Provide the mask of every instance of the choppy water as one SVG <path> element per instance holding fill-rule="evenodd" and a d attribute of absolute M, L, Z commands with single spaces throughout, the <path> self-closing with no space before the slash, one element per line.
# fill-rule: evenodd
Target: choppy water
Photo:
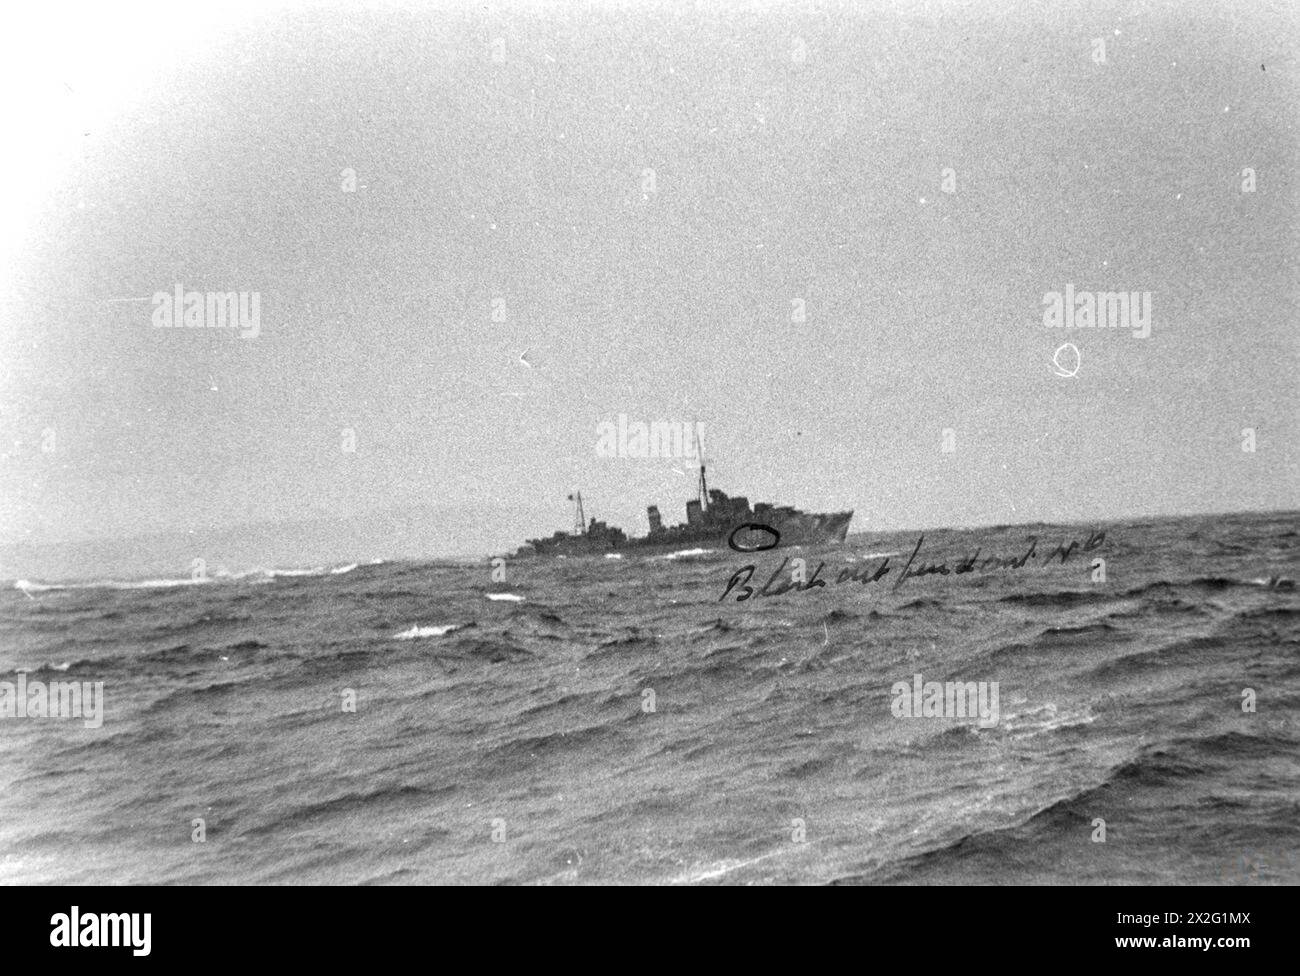
<path fill-rule="evenodd" d="M 7 588 L 0 596 L 0 681 L 103 681 L 107 711 L 100 729 L 72 720 L 0 718 L 0 879 L 8 882 L 733 883 L 917 882 L 1300 883 L 1300 593 L 1270 578 L 1298 576 L 1300 516 L 1285 514 L 927 533 L 920 559 L 955 563 L 972 552 L 1019 557 L 1035 532 L 1039 554 L 1020 569 L 918 577 L 892 588 L 917 534 L 853 536 L 844 547 L 756 555 L 759 586 L 787 554 L 827 563 L 828 587 L 739 603 L 717 599 L 745 557 L 728 551 L 655 558 L 514 562 L 498 584 L 485 564 L 380 564 L 288 575 L 255 574 L 198 584 Z M 920 672 L 926 680 L 999 681 L 1001 721 L 988 729 L 962 719 L 897 719 L 891 712 L 891 686 Z M 1098 527 L 1108 534 L 1096 552 L 1043 566 L 1046 551 Z M 878 565 L 886 552 L 894 574 L 874 583 L 833 585 L 840 568 Z M 1089 561 L 1105 558 L 1107 582 L 1092 582 Z M 1242 689 L 1255 690 L 1257 712 L 1242 712 Z M 344 689 L 356 690 L 356 713 L 342 710 Z M 195 817 L 206 823 L 204 843 L 192 841 Z"/>

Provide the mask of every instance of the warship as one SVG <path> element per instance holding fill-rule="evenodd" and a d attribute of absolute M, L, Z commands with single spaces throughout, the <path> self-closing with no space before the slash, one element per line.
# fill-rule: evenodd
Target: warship
<path fill-rule="evenodd" d="M 699 497 L 686 502 L 686 522 L 665 527 L 657 505 L 648 506 L 649 533 L 643 537 L 630 537 L 621 529 L 594 518 L 585 522 L 581 492 L 567 497 L 576 504 L 576 518 L 573 532 L 558 531 L 548 538 L 529 540 L 514 556 L 572 556 L 691 548 L 726 549 L 732 537 L 741 551 L 760 551 L 770 548 L 843 542 L 854 512 L 810 513 L 791 507 L 760 502 L 751 507 L 746 497 L 730 497 L 720 490 L 708 488 L 705 466 L 700 464 L 698 485 Z"/>

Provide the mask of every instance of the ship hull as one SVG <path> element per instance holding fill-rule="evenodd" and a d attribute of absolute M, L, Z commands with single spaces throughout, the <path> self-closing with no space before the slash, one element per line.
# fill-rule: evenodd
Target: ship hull
<path fill-rule="evenodd" d="M 643 537 L 614 540 L 575 535 L 532 542 L 516 554 L 547 557 L 600 555 L 612 553 L 650 553 L 694 548 L 727 549 L 733 536 L 741 551 L 763 551 L 767 549 L 844 543 L 854 512 L 834 513 L 795 513 L 768 516 L 763 521 L 756 517 L 724 526 L 678 526 Z M 762 524 L 774 529 L 779 538 L 761 530 L 739 528 L 747 525 Z"/>

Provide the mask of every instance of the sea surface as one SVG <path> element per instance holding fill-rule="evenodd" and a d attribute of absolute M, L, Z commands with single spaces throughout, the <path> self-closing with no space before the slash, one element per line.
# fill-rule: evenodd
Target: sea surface
<path fill-rule="evenodd" d="M 0 881 L 9 883 L 1006 884 L 1300 884 L 1300 514 L 1284 513 L 927 532 L 912 569 L 929 562 L 937 571 L 898 581 L 921 533 L 851 535 L 843 546 L 744 554 L 727 550 L 604 559 L 508 560 L 500 582 L 488 563 L 382 563 L 257 572 L 203 581 L 5 582 L 0 597 L 0 682 L 103 681 L 105 712 L 99 729 L 76 719 L 0 717 Z M 927 681 L 999 682 L 999 721 L 895 716 L 891 688 L 920 674 Z M 753 562 L 755 590 L 791 556 L 829 585 L 764 597 L 718 600 L 735 570 Z M 1044 559 L 1057 545 L 1103 532 L 1092 552 Z M 890 572 L 874 582 L 835 581 L 842 571 L 876 570 L 887 558 Z M 1001 562 L 955 571 L 976 550 Z"/>

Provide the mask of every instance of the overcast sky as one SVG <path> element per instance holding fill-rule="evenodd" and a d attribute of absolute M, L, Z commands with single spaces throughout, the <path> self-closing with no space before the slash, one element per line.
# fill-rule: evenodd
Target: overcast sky
<path fill-rule="evenodd" d="M 571 524 L 565 495 L 581 487 L 588 512 L 642 534 L 650 502 L 676 522 L 695 481 L 690 461 L 598 457 L 596 424 L 619 418 L 703 423 L 714 487 L 817 511 L 856 509 L 853 531 L 1298 507 L 1297 276 L 1297 12 L 1286 2 L 1049 3 L 446 5 L 139 7 L 127 15 L 46 5 L 16 17 L 3 43 L 6 202 L 0 259 L 0 539 L 40 542 L 323 516 L 354 518 L 391 506 L 438 505 L 450 553 L 488 552 Z M 1066 288 L 1150 292 L 1152 332 L 1045 329 L 1043 294 Z M 261 332 L 153 328 L 151 295 L 186 290 L 258 292 Z M 1080 351 L 1077 375 L 1057 376 L 1052 355 L 1067 340 Z"/>

